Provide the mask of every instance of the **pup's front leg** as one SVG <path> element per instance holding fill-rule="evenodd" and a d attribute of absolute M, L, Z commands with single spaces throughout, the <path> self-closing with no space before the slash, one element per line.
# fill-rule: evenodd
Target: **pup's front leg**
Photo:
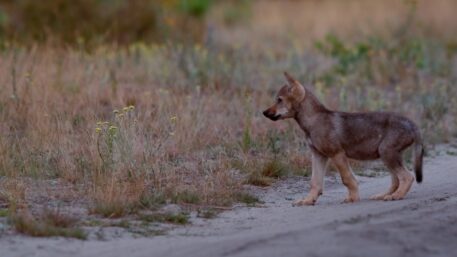
<path fill-rule="evenodd" d="M 324 178 L 327 168 L 328 158 L 318 153 L 313 151 L 312 154 L 312 170 L 311 185 L 311 189 L 307 196 L 303 199 L 295 201 L 292 206 L 314 205 L 320 195 L 322 194 L 323 190 Z"/>
<path fill-rule="evenodd" d="M 343 202 L 344 203 L 352 203 L 360 200 L 359 194 L 358 191 L 358 185 L 357 181 L 354 176 L 352 170 L 350 166 L 347 158 L 344 153 L 340 153 L 331 158 L 333 162 L 333 163 L 336 167 L 340 173 L 343 184 L 347 187 L 348 191 L 348 195 Z"/>

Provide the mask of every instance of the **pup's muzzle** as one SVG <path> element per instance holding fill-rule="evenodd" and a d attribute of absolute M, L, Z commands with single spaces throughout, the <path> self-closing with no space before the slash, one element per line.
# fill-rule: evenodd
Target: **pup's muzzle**
<path fill-rule="evenodd" d="M 282 116 L 275 114 L 277 113 L 273 112 L 269 109 L 266 109 L 268 110 L 263 111 L 263 115 L 268 118 L 274 121 L 276 121 Z"/>

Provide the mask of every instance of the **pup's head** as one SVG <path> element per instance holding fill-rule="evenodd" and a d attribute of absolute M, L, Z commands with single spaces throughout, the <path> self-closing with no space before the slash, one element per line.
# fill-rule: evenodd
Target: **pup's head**
<path fill-rule="evenodd" d="M 276 96 L 275 102 L 270 108 L 266 109 L 263 113 L 266 117 L 274 121 L 281 119 L 292 118 L 296 115 L 296 108 L 300 102 L 304 100 L 306 93 L 305 88 L 296 80 L 286 72 L 284 74 L 287 80 L 287 84 L 282 87 L 278 92 Z"/>

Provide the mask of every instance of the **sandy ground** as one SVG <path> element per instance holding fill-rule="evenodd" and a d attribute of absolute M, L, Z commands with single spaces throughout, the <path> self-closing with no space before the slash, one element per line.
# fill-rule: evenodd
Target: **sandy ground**
<path fill-rule="evenodd" d="M 375 178 L 359 177 L 362 201 L 354 204 L 341 204 L 346 192 L 344 187 L 333 176 L 326 179 L 326 190 L 316 206 L 306 207 L 291 207 L 292 200 L 302 197 L 308 189 L 308 184 L 305 180 L 290 179 L 280 182 L 259 194 L 265 203 L 263 208 L 238 208 L 224 213 L 215 219 L 196 222 L 191 225 L 171 231 L 168 235 L 149 238 L 128 238 L 105 241 L 95 240 L 81 241 L 72 239 L 34 238 L 19 236 L 11 236 L 0 238 L 0 257 L 29 257 L 36 256 L 51 257 L 80 256 L 115 257 L 194 256 L 198 257 L 231 256 L 422 256 L 457 256 L 457 155 L 444 155 L 427 161 L 425 165 L 424 181 L 421 185 L 415 184 L 405 200 L 390 202 L 367 200 L 370 195 L 386 190 L 390 182 L 390 177 L 379 177 Z"/>

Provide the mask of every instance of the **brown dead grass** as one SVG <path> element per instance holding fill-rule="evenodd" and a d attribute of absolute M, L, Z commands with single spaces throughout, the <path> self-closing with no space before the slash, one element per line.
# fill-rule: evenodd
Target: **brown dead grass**
<path fill-rule="evenodd" d="M 312 89 L 329 107 L 349 111 L 386 110 L 402 113 L 420 124 L 428 142 L 442 142 L 454 135 L 457 126 L 453 82 L 455 78 L 455 47 L 449 42 L 434 38 L 430 42 L 419 36 L 395 41 L 379 32 L 381 40 L 342 45 L 341 56 L 324 55 L 309 44 L 340 25 L 346 31 L 362 17 L 368 19 L 365 8 L 354 8 L 350 18 L 340 14 L 355 6 L 352 2 L 346 6 L 338 2 L 331 9 L 327 1 L 294 1 L 284 6 L 274 1 L 264 1 L 270 4 L 256 3 L 252 26 L 260 35 L 253 33 L 251 26 L 242 30 L 241 37 L 254 43 L 215 47 L 211 44 L 186 46 L 177 44 L 147 45 L 139 43 L 124 49 L 108 46 L 94 49 L 89 53 L 73 49 L 59 49 L 43 46 L 26 49 L 14 45 L 0 53 L 0 150 L 1 201 L 23 205 L 27 204 L 29 192 L 18 181 L 25 177 L 37 180 L 62 180 L 78 189 L 74 193 L 88 199 L 84 206 L 93 213 L 108 217 L 120 217 L 140 209 L 171 202 L 204 206 L 227 206 L 237 201 L 244 182 L 266 187 L 277 178 L 290 174 L 305 174 L 309 166 L 303 134 L 292 121 L 274 123 L 262 117 L 261 111 L 271 104 L 274 93 L 284 82 L 281 73 L 287 69 Z M 395 26 L 401 27 L 405 21 L 390 15 L 388 6 L 378 7 L 377 1 L 365 1 L 361 6 L 368 5 L 395 20 Z M 316 30 L 305 40 L 298 36 L 284 44 L 284 40 L 292 37 L 286 28 L 293 28 L 303 34 L 314 26 Z M 332 68 L 344 61 L 351 63 L 349 72 L 342 74 Z M 308 15 L 295 16 L 278 13 L 283 7 L 293 14 L 304 9 Z M 368 53 L 360 58 L 352 54 L 364 48 L 367 44 Z M 279 32 L 274 38 L 282 44 L 275 44 L 264 33 Z M 325 25 L 314 21 L 324 14 L 330 17 Z M 221 42 L 227 34 L 231 42 L 238 41 L 228 32 L 221 32 Z M 260 16 L 270 18 L 263 29 Z M 299 26 L 305 19 L 311 19 L 304 28 Z M 324 12 L 312 12 L 313 8 L 324 8 Z M 419 1 L 421 16 L 423 11 L 424 1 Z M 377 25 L 384 18 L 375 16 Z"/>
<path fill-rule="evenodd" d="M 0 174 L 9 178 L 26 177 L 51 179 L 58 178 L 82 188 L 92 203 L 89 210 L 107 217 L 119 217 L 133 212 L 158 195 L 166 202 L 189 203 L 225 206 L 237 201 L 234 193 L 241 190 L 243 181 L 265 187 L 275 179 L 291 174 L 305 175 L 309 160 L 303 155 L 305 151 L 303 134 L 292 121 L 273 123 L 263 118 L 260 111 L 271 103 L 272 95 L 281 82 L 280 67 L 274 66 L 277 61 L 250 48 L 242 51 L 253 56 L 233 56 L 232 50 L 215 55 L 199 45 L 183 50 L 176 46 L 148 45 L 138 44 L 129 49 L 101 48 L 91 54 L 74 50 L 56 50 L 48 48 L 19 49 L 3 52 L 0 61 L 0 83 L 9 87 L 0 92 L 0 123 L 1 129 Z M 424 76 L 418 86 L 409 82 L 418 79 L 419 71 L 411 71 L 398 77 L 402 97 L 394 97 L 388 101 L 386 97 L 392 95 L 392 88 L 381 84 L 365 94 L 364 106 L 370 108 L 402 108 L 414 120 L 427 119 L 422 109 L 408 108 L 421 103 L 421 98 L 407 98 L 418 92 L 426 100 L 429 88 L 445 85 L 439 90 L 449 90 L 447 84 Z M 349 90 L 367 90 L 363 81 L 354 77 L 340 78 L 342 87 L 323 87 L 321 81 L 316 82 L 316 93 L 332 106 L 342 105 L 353 110 L 356 106 L 342 103 L 355 103 L 344 98 Z M 446 102 L 446 106 L 441 106 L 445 91 L 438 91 L 437 98 L 432 98 L 432 104 L 440 104 L 431 112 L 434 123 L 441 122 L 444 130 L 450 130 L 450 112 L 453 101 Z M 257 73 L 245 71 L 226 77 L 240 65 L 248 70 L 258 62 L 267 62 Z M 320 63 L 320 57 L 310 54 L 300 63 L 306 66 L 310 62 L 325 66 L 326 62 Z M 12 199 L 24 199 L 19 190 L 11 189 Z M 298 61 L 291 57 L 289 66 Z M 241 65 L 236 58 L 246 58 Z M 285 53 L 279 49 L 278 56 Z"/>
<path fill-rule="evenodd" d="M 160 194 L 170 201 L 181 202 L 183 198 L 175 197 L 183 192 L 195 192 L 200 204 L 227 206 L 236 200 L 233 193 L 241 190 L 240 176 L 230 165 L 230 158 L 247 158 L 240 155 L 239 136 L 246 122 L 250 122 L 252 138 L 263 137 L 267 131 L 260 125 L 264 120 L 246 116 L 245 109 L 255 110 L 259 99 L 266 105 L 270 97 L 268 92 L 255 92 L 256 101 L 247 102 L 248 97 L 243 90 L 214 90 L 198 85 L 183 89 L 183 81 L 173 84 L 183 74 L 170 74 L 158 79 L 150 73 L 159 63 L 146 67 L 135 64 L 135 50 L 130 54 L 101 49 L 99 54 L 91 55 L 70 51 L 57 51 L 50 49 L 37 48 L 26 51 L 22 50 L 2 53 L 0 75 L 2 84 L 9 85 L 9 90 L 0 92 L 0 116 L 2 129 L 0 174 L 9 177 L 31 177 L 41 179 L 59 178 L 82 187 L 92 201 L 90 211 L 108 217 L 118 217 L 130 213 L 141 206 L 145 198 Z M 154 55 L 155 47 L 144 49 L 139 46 L 138 50 Z M 159 62 L 163 56 L 159 53 L 157 57 Z M 118 57 L 121 63 L 115 64 Z M 165 73 L 169 67 L 163 67 Z"/>
<path fill-rule="evenodd" d="M 26 203 L 26 186 L 21 180 L 12 178 L 6 178 L 0 181 L 0 208 L 19 209 L 25 207 Z"/>
<path fill-rule="evenodd" d="M 11 214 L 10 219 L 9 219 L 15 228 L 17 232 L 36 237 L 53 237 L 51 236 L 69 237 L 81 239 L 86 239 L 86 235 L 83 230 L 75 226 L 77 220 L 71 217 L 66 216 L 58 211 L 52 210 L 47 210 L 41 214 L 38 218 L 23 210 Z"/>

